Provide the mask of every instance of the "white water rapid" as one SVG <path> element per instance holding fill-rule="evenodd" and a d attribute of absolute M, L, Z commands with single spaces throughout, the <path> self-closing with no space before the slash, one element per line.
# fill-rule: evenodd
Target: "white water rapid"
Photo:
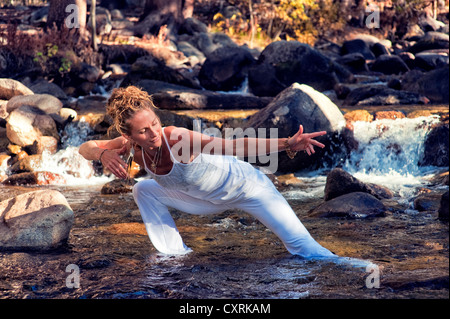
<path fill-rule="evenodd" d="M 425 138 L 431 129 L 432 125 L 439 122 L 439 116 L 430 116 L 411 119 L 407 118 L 392 120 L 386 119 L 369 122 L 358 121 L 353 123 L 354 131 L 354 137 L 358 143 L 358 149 L 353 151 L 343 164 L 342 168 L 358 179 L 364 182 L 382 185 L 393 191 L 399 202 L 409 203 L 416 193 L 418 188 L 426 185 L 435 174 L 444 170 L 444 168 L 419 166 L 418 164 L 423 155 Z M 307 200 L 317 196 L 322 196 L 326 180 L 325 172 L 330 171 L 330 167 L 313 172 L 294 174 L 309 187 L 286 193 L 287 198 L 302 200 Z"/>

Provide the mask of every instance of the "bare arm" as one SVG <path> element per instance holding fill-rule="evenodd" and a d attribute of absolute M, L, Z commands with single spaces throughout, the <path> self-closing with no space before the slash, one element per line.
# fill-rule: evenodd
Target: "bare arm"
<path fill-rule="evenodd" d="M 189 155 L 201 153 L 229 155 L 244 157 L 264 155 L 285 150 L 288 144 L 292 151 L 299 151 L 304 150 L 310 155 L 315 153 L 314 146 L 323 148 L 325 145 L 313 139 L 326 134 L 325 131 L 304 134 L 302 125 L 300 125 L 299 130 L 292 138 L 251 138 L 225 139 L 217 137 L 212 137 L 198 132 L 176 127 L 168 127 L 169 142 L 173 147 L 172 151 L 180 156 L 184 156 L 189 149 Z M 183 162 L 186 162 L 186 158 L 181 158 Z"/>

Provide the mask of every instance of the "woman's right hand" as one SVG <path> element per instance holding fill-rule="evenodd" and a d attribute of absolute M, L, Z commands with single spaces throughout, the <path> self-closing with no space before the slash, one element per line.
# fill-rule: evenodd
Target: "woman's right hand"
<path fill-rule="evenodd" d="M 102 151 L 101 162 L 104 168 L 105 168 L 112 172 L 116 177 L 124 179 L 128 178 L 127 165 L 120 155 L 123 153 L 123 148 L 121 149 L 107 149 Z"/>

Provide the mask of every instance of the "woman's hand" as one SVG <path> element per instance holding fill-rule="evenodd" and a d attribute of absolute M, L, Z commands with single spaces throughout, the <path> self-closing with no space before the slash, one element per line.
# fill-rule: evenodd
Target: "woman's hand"
<path fill-rule="evenodd" d="M 328 132 L 324 131 L 309 133 L 303 133 L 303 127 L 304 126 L 300 125 L 299 130 L 295 135 L 288 139 L 288 143 L 292 151 L 300 151 L 304 150 L 310 155 L 315 154 L 314 146 L 320 147 L 324 149 L 325 145 L 313 139 L 320 136 L 326 135 Z"/>
<path fill-rule="evenodd" d="M 128 176 L 127 165 L 120 156 L 121 155 L 125 154 L 126 150 L 126 146 L 122 147 L 124 148 L 118 149 L 106 149 L 102 151 L 100 160 L 104 168 L 108 169 L 110 171 L 119 178 L 126 179 Z"/>

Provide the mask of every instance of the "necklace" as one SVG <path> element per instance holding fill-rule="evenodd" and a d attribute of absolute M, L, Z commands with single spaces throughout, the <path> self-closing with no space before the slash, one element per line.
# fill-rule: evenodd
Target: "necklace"
<path fill-rule="evenodd" d="M 150 167 L 153 172 L 156 172 L 156 169 L 159 164 L 161 160 L 162 151 L 162 147 L 160 146 L 153 157 L 154 158 L 150 157 L 150 154 L 146 153 L 149 155 L 151 161 L 151 163 Z"/>

